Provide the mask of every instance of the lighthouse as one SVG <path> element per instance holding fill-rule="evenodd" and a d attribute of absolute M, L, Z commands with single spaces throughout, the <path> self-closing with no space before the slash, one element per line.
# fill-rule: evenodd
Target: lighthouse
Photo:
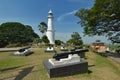
<path fill-rule="evenodd" d="M 47 23 L 48 27 L 47 30 L 46 35 L 48 38 L 50 44 L 54 44 L 55 40 L 54 38 L 55 34 L 54 28 L 53 25 L 53 14 L 51 10 L 48 12 L 48 25 Z"/>

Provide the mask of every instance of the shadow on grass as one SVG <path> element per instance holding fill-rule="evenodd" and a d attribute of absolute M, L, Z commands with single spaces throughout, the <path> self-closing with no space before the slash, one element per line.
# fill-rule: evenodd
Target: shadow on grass
<path fill-rule="evenodd" d="M 88 67 L 94 67 L 96 65 L 92 64 L 94 65 L 88 65 Z M 93 72 L 90 70 L 88 70 L 88 74 L 91 74 Z"/>
<path fill-rule="evenodd" d="M 20 74 L 16 76 L 15 80 L 22 80 L 25 76 L 31 72 L 34 67 L 34 66 L 26 68 L 25 68 L 19 73 Z"/>
<path fill-rule="evenodd" d="M 93 72 L 89 70 L 88 69 L 88 74 L 91 74 Z"/>
<path fill-rule="evenodd" d="M 88 67 L 91 67 L 96 66 L 94 64 L 92 65 L 88 65 Z"/>
<path fill-rule="evenodd" d="M 20 71 L 18 75 L 9 76 L 4 78 L 0 78 L 0 80 L 4 80 L 12 78 L 16 78 L 13 80 L 22 80 L 22 78 L 23 78 L 28 74 L 34 72 L 41 71 L 39 70 L 32 71 L 32 68 L 33 70 L 34 66 L 37 66 L 39 65 L 35 65 L 33 66 L 21 69 L 18 70 L 22 70 L 21 73 Z M 16 69 L 20 67 L 23 67 L 21 66 L 17 66 L 19 67 L 14 67 L 1 70 L 1 71 L 6 71 L 9 72 L 6 70 L 12 70 Z M 3 73 L 4 72 L 2 72 L 2 73 Z"/>
<path fill-rule="evenodd" d="M 1 68 L 0 72 L 2 72 L 15 69 L 23 66 L 16 66 L 18 67 L 14 67 L 2 69 Z"/>

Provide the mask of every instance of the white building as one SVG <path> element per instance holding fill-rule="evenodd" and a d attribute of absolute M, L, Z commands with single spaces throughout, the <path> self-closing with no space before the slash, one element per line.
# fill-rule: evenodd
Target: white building
<path fill-rule="evenodd" d="M 55 39 L 54 35 L 55 37 L 55 33 L 53 25 L 53 14 L 51 10 L 48 12 L 48 26 L 46 34 L 47 38 L 48 37 L 50 44 L 54 44 L 55 40 Z"/>

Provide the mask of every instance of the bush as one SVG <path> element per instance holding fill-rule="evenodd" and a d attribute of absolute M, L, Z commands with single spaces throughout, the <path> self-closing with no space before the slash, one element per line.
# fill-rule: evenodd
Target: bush
<path fill-rule="evenodd" d="M 116 51 L 119 55 L 120 53 L 120 47 L 119 45 L 116 49 Z"/>

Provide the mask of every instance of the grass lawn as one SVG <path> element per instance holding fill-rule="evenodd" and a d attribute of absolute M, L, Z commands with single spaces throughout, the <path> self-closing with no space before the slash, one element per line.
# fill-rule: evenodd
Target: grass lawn
<path fill-rule="evenodd" d="M 26 57 L 15 57 L 10 55 L 14 52 L 0 52 L 0 70 L 3 70 L 11 68 L 20 66 L 24 65 L 27 61 Z"/>
<path fill-rule="evenodd" d="M 20 79 L 25 80 L 120 80 L 120 65 L 109 59 L 110 58 L 103 57 L 92 52 L 91 51 L 86 53 L 86 59 L 88 62 L 89 68 L 88 66 L 89 71 L 88 73 L 82 74 L 78 74 L 76 75 L 63 77 L 53 78 L 50 79 L 47 74 L 47 72 L 44 67 L 43 64 L 43 60 L 51 58 L 54 54 L 50 53 L 44 53 L 44 49 L 34 49 L 34 54 L 27 56 L 10 56 L 11 53 L 14 53 L 12 52 L 0 52 L 0 80 L 2 79 L 5 80 L 17 80 L 16 77 L 20 75 L 24 69 L 29 68 L 31 69 L 30 72 Z"/>

